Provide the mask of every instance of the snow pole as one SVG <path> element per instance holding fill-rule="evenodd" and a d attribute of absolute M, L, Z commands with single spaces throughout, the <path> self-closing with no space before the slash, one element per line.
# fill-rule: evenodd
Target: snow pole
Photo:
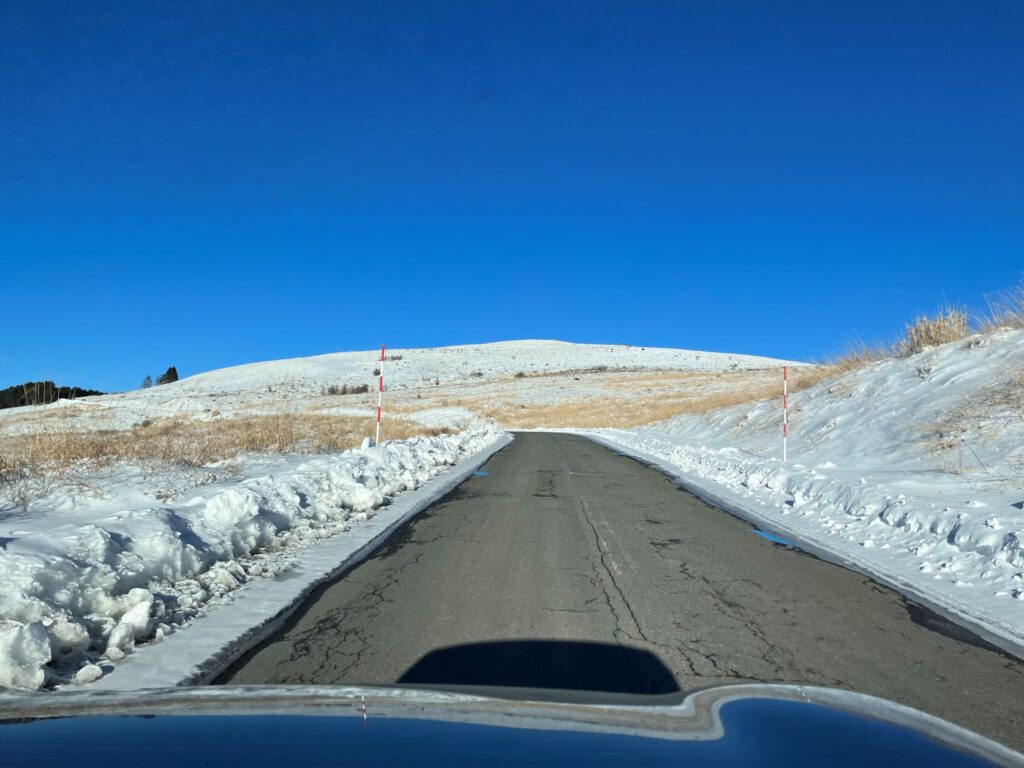
<path fill-rule="evenodd" d="M 378 401 L 376 419 L 376 432 L 375 445 L 379 445 L 380 439 L 382 403 L 383 383 L 383 367 L 385 359 L 385 345 L 381 344 L 380 360 L 378 370 L 379 379 L 378 388 Z"/>
<path fill-rule="evenodd" d="M 782 423 L 783 445 L 783 461 L 787 462 L 788 445 L 787 447 L 788 435 L 788 366 L 783 366 L 783 412 Z"/>

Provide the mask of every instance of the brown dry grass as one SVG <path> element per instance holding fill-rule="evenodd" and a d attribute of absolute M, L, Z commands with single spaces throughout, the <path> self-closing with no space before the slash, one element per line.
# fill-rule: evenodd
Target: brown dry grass
<path fill-rule="evenodd" d="M 992 331 L 1004 329 L 1024 329 L 1024 282 L 1015 288 L 987 297 L 988 313 L 976 320 L 982 331 Z"/>
<path fill-rule="evenodd" d="M 90 468 L 122 462 L 144 466 L 166 463 L 199 467 L 253 453 L 297 453 L 320 454 L 342 451 L 357 446 L 372 427 L 367 419 L 319 414 L 297 413 L 202 421 L 185 417 L 164 418 L 124 431 L 75 431 L 68 429 L 50 429 L 31 434 L 11 435 L 0 438 L 0 487 L 12 484 L 21 479 L 44 476 L 59 476 L 76 466 Z M 384 425 L 384 439 L 403 439 L 415 436 L 436 435 L 444 432 L 401 419 L 391 419 Z"/>
<path fill-rule="evenodd" d="M 435 407 L 458 407 L 492 420 L 502 427 L 511 429 L 556 428 L 635 427 L 686 414 L 701 414 L 738 404 L 782 397 L 781 369 L 758 370 L 701 372 L 689 371 L 585 372 L 584 391 L 593 392 L 575 397 L 565 391 L 555 402 L 531 403 L 528 396 L 538 384 L 524 391 L 520 382 L 506 382 L 509 386 L 498 391 L 488 388 L 467 388 L 457 395 L 435 395 L 424 389 L 425 398 L 391 403 L 392 412 L 410 412 Z M 825 366 L 797 366 L 790 369 L 790 392 L 796 392 L 855 367 L 854 355 Z M 554 388 L 565 383 L 565 372 L 545 374 Z M 559 389 L 553 389 L 545 397 L 558 397 Z M 534 382 L 541 377 L 530 377 Z"/>
<path fill-rule="evenodd" d="M 1012 415 L 1024 421 L 1024 368 L 1020 368 L 1008 373 L 990 392 L 988 396 L 988 404 L 995 409 L 1001 408 L 1006 410 Z"/>
<path fill-rule="evenodd" d="M 891 357 L 891 350 L 887 347 L 870 347 L 859 341 L 842 352 L 815 366 L 792 369 L 790 391 L 798 392 L 872 364 Z"/>
<path fill-rule="evenodd" d="M 1020 429 L 1013 426 L 1016 421 L 1024 421 L 1024 367 L 1000 370 L 991 386 L 956 404 L 935 421 L 925 426 L 920 445 L 937 459 L 943 470 L 959 476 L 972 476 L 996 483 L 997 487 L 1010 480 L 1016 481 L 1024 467 L 1011 463 L 1013 477 L 1003 477 L 993 472 L 978 456 L 975 447 L 986 444 L 1003 436 L 1008 429 Z"/>
<path fill-rule="evenodd" d="M 612 390 L 665 389 L 704 389 L 710 387 L 733 386 L 743 386 L 769 378 L 775 379 L 779 374 L 777 369 L 773 371 L 758 370 L 753 371 L 646 371 L 629 374 L 617 372 L 597 378 L 597 382 L 601 387 Z"/>
<path fill-rule="evenodd" d="M 464 384 L 446 388 L 442 394 L 430 388 L 401 392 L 401 400 L 391 402 L 390 409 L 393 413 L 405 414 L 436 407 L 458 407 L 494 421 L 504 428 L 576 427 L 581 428 L 616 426 L 624 428 L 649 424 L 683 414 L 702 413 L 737 404 L 781 397 L 781 369 L 710 371 L 664 371 L 616 369 L 547 372 L 480 384 Z M 822 365 L 790 367 L 790 392 L 796 392 L 884 357 L 882 353 L 859 344 Z M 550 383 L 551 390 L 546 397 L 561 397 L 554 402 L 535 404 L 530 402 L 529 392 L 546 390 Z M 577 385 L 588 393 L 573 398 L 566 390 Z"/>
<path fill-rule="evenodd" d="M 486 401 L 481 399 L 464 400 L 454 404 L 481 413 L 506 428 L 514 429 L 551 428 L 597 428 L 606 427 L 629 428 L 657 422 L 685 414 L 704 414 L 718 409 L 740 404 L 782 397 L 782 384 L 780 371 L 693 373 L 647 373 L 640 377 L 648 386 L 630 377 L 615 377 L 607 380 L 608 393 L 555 403 L 537 404 Z M 792 368 L 790 375 L 791 391 L 796 391 L 820 380 L 823 374 L 815 367 Z M 618 393 L 625 389 L 641 393 L 628 396 Z M 658 389 L 671 384 L 675 389 Z"/>
<path fill-rule="evenodd" d="M 896 346 L 894 353 L 903 357 L 916 354 L 928 348 L 962 340 L 969 334 L 968 317 L 964 310 L 954 307 L 947 307 L 932 315 L 920 315 L 907 325 L 904 337 Z"/>
<path fill-rule="evenodd" d="M 605 397 L 592 397 L 570 402 L 539 405 L 492 407 L 484 410 L 487 415 L 506 428 L 530 429 L 543 427 L 558 428 L 594 428 L 609 427 L 628 428 L 657 422 L 687 413 L 697 413 L 761 398 L 763 392 L 745 392 L 738 390 L 734 392 L 720 393 L 703 398 L 675 397 L 640 397 L 629 399 Z"/>

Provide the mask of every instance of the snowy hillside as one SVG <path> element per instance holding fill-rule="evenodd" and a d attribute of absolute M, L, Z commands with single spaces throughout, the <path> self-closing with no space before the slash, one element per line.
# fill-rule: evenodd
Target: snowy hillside
<path fill-rule="evenodd" d="M 662 348 L 609 345 L 577 344 L 555 341 L 511 341 L 486 344 L 420 349 L 388 349 L 386 355 L 402 358 L 386 364 L 389 386 L 398 389 L 426 385 L 438 380 L 442 384 L 457 384 L 481 379 L 486 381 L 510 377 L 516 374 L 588 369 L 600 367 L 632 369 L 713 370 L 762 368 L 779 362 L 763 357 Z M 245 365 L 196 375 L 179 383 L 182 391 L 215 391 L 230 390 L 256 392 L 268 385 L 285 383 L 317 393 L 322 386 L 334 383 L 358 384 L 373 381 L 369 370 L 377 365 L 378 350 L 367 352 L 350 352 Z"/>
<path fill-rule="evenodd" d="M 781 399 L 722 409 L 704 416 L 682 416 L 656 425 L 629 430 L 601 430 L 604 439 L 673 466 L 695 486 L 778 533 L 819 547 L 1002 637 L 1008 646 L 1024 647 L 1024 331 L 1003 331 L 937 347 L 908 358 L 885 360 L 791 396 L 791 434 L 788 463 L 781 462 Z"/>
<path fill-rule="evenodd" d="M 468 427 L 475 421 L 473 410 L 445 408 L 438 399 L 480 391 L 490 397 L 495 385 L 517 381 L 517 393 L 529 384 L 537 399 L 544 401 L 553 386 L 558 390 L 557 397 L 570 400 L 587 393 L 569 382 L 544 375 L 568 371 L 654 371 L 731 372 L 739 375 L 781 365 L 781 361 L 753 356 L 648 347 L 574 344 L 556 341 L 513 341 L 479 345 L 418 349 L 388 349 L 384 370 L 388 397 L 409 412 L 425 411 L 421 421 L 439 426 Z M 148 420 L 184 416 L 208 419 L 224 416 L 302 411 L 312 407 L 334 413 L 369 416 L 376 402 L 375 392 L 338 398 L 328 402 L 322 396 L 327 387 L 368 385 L 375 390 L 379 351 L 347 352 L 243 365 L 198 374 L 170 384 L 123 393 L 0 411 L 0 432 L 31 431 L 48 425 L 39 418 L 58 414 L 70 429 L 125 429 Z M 430 402 L 415 402 L 416 395 L 429 396 Z"/>

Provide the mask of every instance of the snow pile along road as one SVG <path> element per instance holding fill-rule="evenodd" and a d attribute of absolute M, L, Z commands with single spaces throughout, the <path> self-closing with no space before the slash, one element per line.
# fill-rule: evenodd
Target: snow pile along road
<path fill-rule="evenodd" d="M 791 396 L 791 434 L 788 464 L 781 461 L 781 379 L 779 400 L 739 406 L 700 416 L 686 416 L 638 429 L 589 431 L 611 444 L 674 469 L 691 487 L 773 532 L 818 548 L 977 628 L 1018 654 L 1024 647 L 1024 331 L 1001 331 L 938 347 L 907 358 L 887 360 L 850 373 Z"/>
<path fill-rule="evenodd" d="M 0 687 L 34 689 L 70 682 L 89 682 L 103 675 L 99 662 L 116 661 L 133 652 L 137 644 L 159 641 L 216 602 L 229 600 L 232 592 L 251 579 L 272 576 L 287 570 L 299 551 L 324 538 L 341 534 L 368 518 L 390 498 L 417 487 L 454 464 L 496 441 L 497 432 L 482 430 L 458 435 L 412 439 L 330 456 L 253 457 L 238 464 L 238 476 L 191 490 L 182 498 L 161 502 L 145 489 L 153 487 L 153 479 L 115 473 L 104 480 L 108 493 L 54 496 L 50 507 L 36 502 L 31 513 L 8 520 L 0 540 Z"/>

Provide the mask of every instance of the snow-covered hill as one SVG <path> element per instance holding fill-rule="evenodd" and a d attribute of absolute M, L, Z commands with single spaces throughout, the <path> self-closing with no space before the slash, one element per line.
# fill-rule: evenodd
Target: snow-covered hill
<path fill-rule="evenodd" d="M 420 349 L 388 349 L 384 368 L 386 390 L 410 412 L 429 411 L 423 419 L 440 425 L 467 426 L 473 415 L 464 409 L 439 411 L 436 401 L 453 393 L 466 395 L 467 387 L 483 388 L 525 377 L 531 378 L 536 401 L 545 401 L 548 391 L 557 387 L 556 397 L 569 400 L 586 393 L 584 384 L 574 390 L 571 380 L 542 376 L 571 370 L 733 372 L 757 371 L 782 365 L 782 361 L 756 356 L 649 347 L 581 344 L 552 341 L 512 341 L 487 344 Z M 0 411 L 0 431 L 31 430 L 43 424 L 39 419 L 57 410 L 72 429 L 124 429 L 147 420 L 185 415 L 204 418 L 260 413 L 289 412 L 327 406 L 322 397 L 325 388 L 366 385 L 376 390 L 380 350 L 349 352 L 249 364 L 211 371 L 152 388 L 39 406 Z M 330 404 L 332 412 L 350 415 L 369 415 L 377 397 L 353 395 Z M 418 390 L 428 390 L 434 403 L 413 403 Z"/>
<path fill-rule="evenodd" d="M 531 340 L 421 349 L 388 349 L 387 356 L 402 358 L 386 364 L 389 388 L 398 389 L 428 385 L 438 380 L 442 385 L 507 378 L 519 373 L 527 374 L 599 368 L 712 371 L 736 369 L 757 369 L 780 364 L 777 360 L 754 356 L 663 348 L 611 345 L 579 344 L 556 341 L 535 341 Z M 238 391 L 257 392 L 268 385 L 285 384 L 315 393 L 328 384 L 360 384 L 374 381 L 370 371 L 376 367 L 379 351 L 347 352 L 238 366 L 196 375 L 179 382 L 181 391 Z"/>
<path fill-rule="evenodd" d="M 816 546 L 1007 640 L 1006 645 L 1024 650 L 1024 331 L 1000 331 L 933 348 L 913 356 L 882 361 L 791 396 L 791 434 L 788 463 L 781 461 L 781 398 L 729 408 L 700 416 L 684 416 L 633 430 L 602 430 L 605 439 L 673 466 L 696 487 L 787 537 Z"/>

